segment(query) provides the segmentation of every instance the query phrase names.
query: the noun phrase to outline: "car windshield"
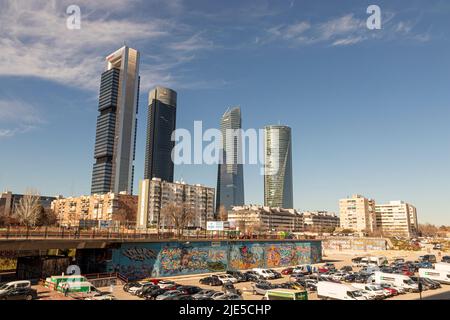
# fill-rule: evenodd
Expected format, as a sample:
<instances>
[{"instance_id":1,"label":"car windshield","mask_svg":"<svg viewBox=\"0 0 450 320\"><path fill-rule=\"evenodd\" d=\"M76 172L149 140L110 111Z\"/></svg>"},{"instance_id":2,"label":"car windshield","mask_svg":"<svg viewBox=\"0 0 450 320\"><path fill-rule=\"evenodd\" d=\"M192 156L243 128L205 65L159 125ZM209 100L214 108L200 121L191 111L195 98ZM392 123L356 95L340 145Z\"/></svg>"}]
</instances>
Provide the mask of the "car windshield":
<instances>
[{"instance_id":1,"label":"car windshield","mask_svg":"<svg viewBox=\"0 0 450 320\"><path fill-rule=\"evenodd\" d=\"M415 283L413 280L409 279L407 280L402 281L406 284L410 285L414 285Z\"/></svg>"},{"instance_id":2,"label":"car windshield","mask_svg":"<svg viewBox=\"0 0 450 320\"><path fill-rule=\"evenodd\" d=\"M361 297L363 296L363 292L361 291L352 291L347 294L351 297L352 297L356 298Z\"/></svg>"},{"instance_id":3,"label":"car windshield","mask_svg":"<svg viewBox=\"0 0 450 320\"><path fill-rule=\"evenodd\" d=\"M9 285L7 284L2 284L4 285L0 285L0 290L5 290L9 288Z\"/></svg>"}]
</instances>

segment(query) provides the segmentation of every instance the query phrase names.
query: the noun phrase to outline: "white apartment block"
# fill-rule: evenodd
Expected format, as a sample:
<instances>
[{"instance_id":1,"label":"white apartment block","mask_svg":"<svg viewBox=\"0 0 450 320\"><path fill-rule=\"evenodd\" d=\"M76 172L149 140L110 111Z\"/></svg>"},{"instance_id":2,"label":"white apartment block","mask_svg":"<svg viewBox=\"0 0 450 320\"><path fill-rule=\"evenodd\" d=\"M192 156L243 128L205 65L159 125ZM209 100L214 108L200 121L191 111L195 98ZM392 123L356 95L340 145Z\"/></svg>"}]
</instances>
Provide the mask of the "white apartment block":
<instances>
[{"instance_id":1,"label":"white apartment block","mask_svg":"<svg viewBox=\"0 0 450 320\"><path fill-rule=\"evenodd\" d=\"M60 224L64 226L80 226L82 221L117 221L128 224L134 222L136 218L137 202L137 197L123 193L107 193L100 195L95 194L87 196L61 198L54 200L51 204L51 208L56 215ZM120 218L115 215L120 214Z\"/></svg>"},{"instance_id":2,"label":"white apartment block","mask_svg":"<svg viewBox=\"0 0 450 320\"><path fill-rule=\"evenodd\" d=\"M346 199L342 199L339 201L340 219L340 227L344 229L349 229L353 230L357 232L372 232L376 230L377 226L376 222L375 209L375 200L364 197L360 195L354 195L351 197Z\"/></svg>"},{"instance_id":3,"label":"white apartment block","mask_svg":"<svg viewBox=\"0 0 450 320\"><path fill-rule=\"evenodd\" d=\"M409 238L417 235L418 225L417 214L417 210L414 206L402 201L391 201L387 204L376 205L376 211L377 225L380 229L383 235L395 236L401 236Z\"/></svg>"},{"instance_id":4,"label":"white apartment block","mask_svg":"<svg viewBox=\"0 0 450 320\"><path fill-rule=\"evenodd\" d=\"M232 226L233 225L240 229L246 229L239 231L246 232L254 231L252 233L266 233L270 231L277 232L283 231L288 232L302 232L304 229L304 224L303 215L299 212L293 209L272 208L254 205L247 205L245 206L235 206L228 212L228 220Z\"/></svg>"},{"instance_id":5,"label":"white apartment block","mask_svg":"<svg viewBox=\"0 0 450 320\"><path fill-rule=\"evenodd\" d=\"M336 228L340 227L340 218L334 213L329 212L325 211L307 211L302 213L304 221L305 228L309 231L321 231L325 229Z\"/></svg>"},{"instance_id":6,"label":"white apartment block","mask_svg":"<svg viewBox=\"0 0 450 320\"><path fill-rule=\"evenodd\" d=\"M206 228L206 224L208 220L214 220L214 213L215 189L199 185L189 185L183 182L178 182L172 183L164 181L160 179L155 178L151 180L141 180L139 188L139 194L137 218L137 226L142 229L153 228L157 226L159 220L159 227L170 227L170 222L165 221L160 215L162 208L169 204L174 204L178 206L186 206L197 214L195 220L190 227Z\"/></svg>"}]
</instances>

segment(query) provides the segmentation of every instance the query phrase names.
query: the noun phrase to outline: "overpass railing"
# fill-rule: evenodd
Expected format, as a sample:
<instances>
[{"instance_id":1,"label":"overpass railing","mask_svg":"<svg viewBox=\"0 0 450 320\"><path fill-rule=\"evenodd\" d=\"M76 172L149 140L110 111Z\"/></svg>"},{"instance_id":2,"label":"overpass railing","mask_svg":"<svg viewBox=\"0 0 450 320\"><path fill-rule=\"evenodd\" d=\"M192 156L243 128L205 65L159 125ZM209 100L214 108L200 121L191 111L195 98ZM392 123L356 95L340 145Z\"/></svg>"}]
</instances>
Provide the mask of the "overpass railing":
<instances>
[{"instance_id":1,"label":"overpass railing","mask_svg":"<svg viewBox=\"0 0 450 320\"><path fill-rule=\"evenodd\" d=\"M199 232L191 231L181 237L177 237L174 232L162 232L158 233L144 232L137 230L123 230L101 229L83 230L75 229L44 227L11 227L0 228L0 240L43 240L47 239L60 240L119 240L121 241L132 240L213 240L283 240L287 238L278 234L265 234L238 236L236 234L225 231L221 232L211 232L201 231Z\"/></svg>"}]
</instances>

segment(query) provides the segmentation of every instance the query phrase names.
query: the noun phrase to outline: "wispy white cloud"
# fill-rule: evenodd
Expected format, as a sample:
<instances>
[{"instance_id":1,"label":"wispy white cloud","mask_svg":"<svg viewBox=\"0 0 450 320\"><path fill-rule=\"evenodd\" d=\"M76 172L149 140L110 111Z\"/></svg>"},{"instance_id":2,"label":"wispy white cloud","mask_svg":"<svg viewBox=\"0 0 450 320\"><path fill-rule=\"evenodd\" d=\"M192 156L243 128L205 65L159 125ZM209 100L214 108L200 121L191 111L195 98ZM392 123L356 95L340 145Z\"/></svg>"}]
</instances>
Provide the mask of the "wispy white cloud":
<instances>
[{"instance_id":1,"label":"wispy white cloud","mask_svg":"<svg viewBox=\"0 0 450 320\"><path fill-rule=\"evenodd\" d=\"M67 30L66 25L66 7L74 2L70 0L55 1L41 0L0 0L0 53L0 76L15 76L36 77L92 91L97 91L100 74L104 67L104 57L111 52L124 44L146 44L150 42L157 44L154 49L170 54L164 54L164 60L155 65L156 61L142 61L142 77L146 86L152 86L160 83L159 79L170 81L170 72L182 61L186 61L185 56L192 52L211 48L213 44L200 33L192 31L175 21L155 18L139 20L117 18L133 8L143 0L116 0L105 2L83 0L75 1L82 9L81 30ZM165 3L172 9L182 9L182 3L177 1ZM148 75L145 70L152 71ZM145 65L152 62L151 66Z\"/></svg>"},{"instance_id":2,"label":"wispy white cloud","mask_svg":"<svg viewBox=\"0 0 450 320\"><path fill-rule=\"evenodd\" d=\"M383 30L369 30L366 25L366 20L357 17L353 14L349 14L323 21L316 22L306 21L302 21L289 24L279 25L267 29L265 40L259 40L257 44L266 44L271 42L280 40L287 41L291 46L300 45L304 45L323 44L331 46L348 46L372 39L384 39L389 40L400 39L405 39L419 41L427 41L431 38L428 33L423 34L414 32L414 28L418 21L394 21L395 14L391 12L385 12L382 19L383 23Z\"/></svg>"},{"instance_id":3,"label":"wispy white cloud","mask_svg":"<svg viewBox=\"0 0 450 320\"><path fill-rule=\"evenodd\" d=\"M12 137L14 135L27 132L37 128L45 123L45 121L34 106L19 100L13 99L10 100L4 99L0 101L0 138Z\"/></svg>"}]
</instances>

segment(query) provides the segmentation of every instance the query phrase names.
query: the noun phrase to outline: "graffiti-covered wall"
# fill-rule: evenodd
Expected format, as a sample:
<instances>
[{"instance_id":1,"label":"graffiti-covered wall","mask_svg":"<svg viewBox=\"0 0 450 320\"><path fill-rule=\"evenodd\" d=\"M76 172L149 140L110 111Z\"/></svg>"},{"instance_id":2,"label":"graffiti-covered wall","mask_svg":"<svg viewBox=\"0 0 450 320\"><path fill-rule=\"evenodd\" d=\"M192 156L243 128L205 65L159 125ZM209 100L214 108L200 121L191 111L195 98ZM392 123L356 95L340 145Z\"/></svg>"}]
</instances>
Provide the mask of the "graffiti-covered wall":
<instances>
[{"instance_id":1,"label":"graffiti-covered wall","mask_svg":"<svg viewBox=\"0 0 450 320\"><path fill-rule=\"evenodd\" d=\"M140 279L148 277L163 277L226 271L227 270L241 270L262 267L272 268L304 264L317 263L321 261L321 242L317 241L295 242L195 242L189 243L179 242L123 244L120 248L112 249L111 260L107 262L107 272L118 272L131 279Z\"/></svg>"},{"instance_id":2,"label":"graffiti-covered wall","mask_svg":"<svg viewBox=\"0 0 450 320\"><path fill-rule=\"evenodd\" d=\"M381 251L387 249L386 240L378 238L331 238L323 241L323 246L325 250L348 251Z\"/></svg>"}]
</instances>

